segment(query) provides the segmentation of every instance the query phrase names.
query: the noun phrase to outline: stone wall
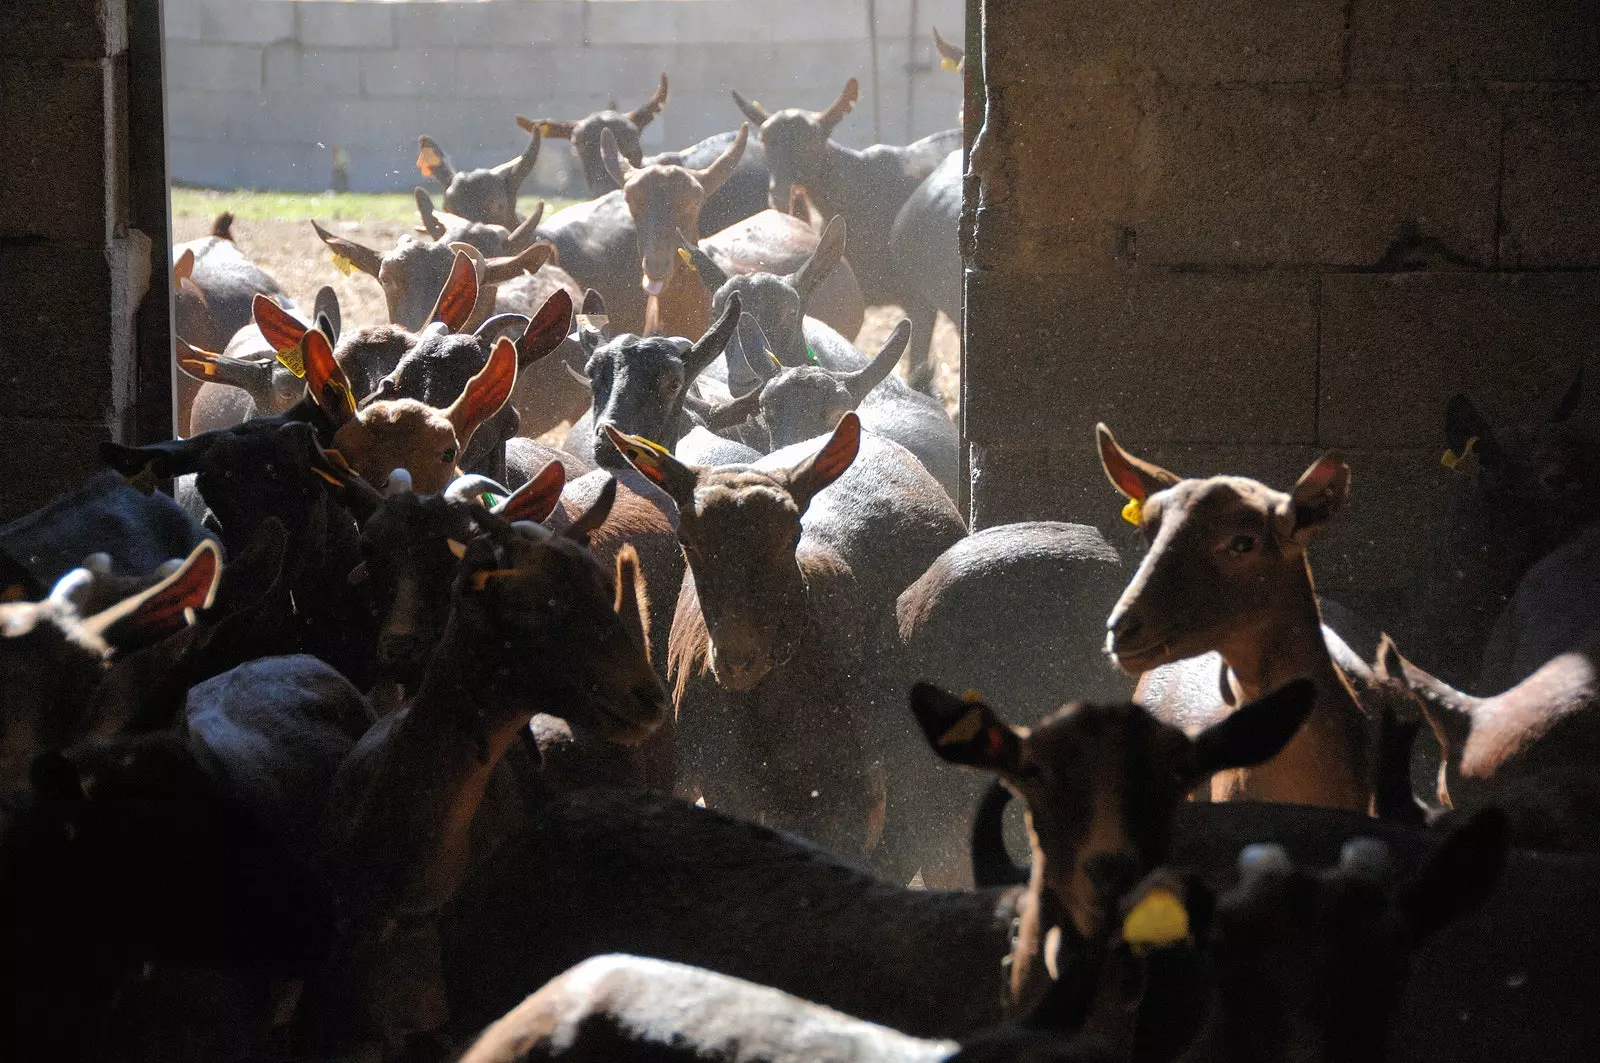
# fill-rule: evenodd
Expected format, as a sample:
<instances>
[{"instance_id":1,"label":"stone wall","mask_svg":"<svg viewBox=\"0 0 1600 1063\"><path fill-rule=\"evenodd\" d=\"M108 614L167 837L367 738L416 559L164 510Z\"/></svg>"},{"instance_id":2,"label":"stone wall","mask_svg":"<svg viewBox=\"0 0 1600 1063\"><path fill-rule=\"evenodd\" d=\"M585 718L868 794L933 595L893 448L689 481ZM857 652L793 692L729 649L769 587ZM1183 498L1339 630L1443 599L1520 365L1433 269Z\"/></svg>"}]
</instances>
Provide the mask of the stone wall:
<instances>
[{"instance_id":1,"label":"stone wall","mask_svg":"<svg viewBox=\"0 0 1600 1063\"><path fill-rule=\"evenodd\" d=\"M852 75L861 79L864 100L838 133L841 141L860 146L876 142L866 0L485 0L481 2L340 2L336 0L165 0L171 160L173 179L211 186L319 190L329 186L334 145L348 152L350 186L357 190L408 190L418 179L412 163L418 133L433 135L460 165L485 165L516 155L527 142L512 116L577 118L616 102L627 110L648 100L664 70L671 79L671 102L644 134L646 151L675 149L738 126L741 117L727 95L730 87L775 106L827 106ZM960 80L938 68L929 28L960 36L962 0L876 0L879 77L876 126L886 142L904 142L954 125L960 97ZM573 164L570 151L545 152L534 181L551 188Z\"/></svg>"},{"instance_id":2,"label":"stone wall","mask_svg":"<svg viewBox=\"0 0 1600 1063\"><path fill-rule=\"evenodd\" d=\"M7 7L6 32L0 39L0 131L11 148L0 174L0 433L0 520L33 509L98 467L97 446L102 439L143 440L170 435L170 321L166 286L148 284L166 252L166 193L162 165L158 6L151 0L46 0ZM137 144L129 142L131 128L151 134Z\"/></svg>"},{"instance_id":3,"label":"stone wall","mask_svg":"<svg viewBox=\"0 0 1600 1063\"><path fill-rule=\"evenodd\" d=\"M1453 475L1441 467L1443 409L1450 394L1466 391L1492 419L1530 419L1547 414L1584 360L1600 382L1600 153L1600 5L1588 0L1493 0L1464 6L1433 0L1159 0L988 3L982 18L987 51L987 123L967 192L984 187L968 281L965 423L973 472L972 516L981 526L1028 517L1084 520L1121 535L1118 500L1097 467L1091 426L1104 419L1130 448L1184 474L1245 473L1285 488L1320 450L1339 448L1353 467L1352 507L1312 551L1321 589L1401 629L1402 589L1426 563L1430 531ZM1593 385L1579 416L1596 419Z\"/></svg>"}]
</instances>

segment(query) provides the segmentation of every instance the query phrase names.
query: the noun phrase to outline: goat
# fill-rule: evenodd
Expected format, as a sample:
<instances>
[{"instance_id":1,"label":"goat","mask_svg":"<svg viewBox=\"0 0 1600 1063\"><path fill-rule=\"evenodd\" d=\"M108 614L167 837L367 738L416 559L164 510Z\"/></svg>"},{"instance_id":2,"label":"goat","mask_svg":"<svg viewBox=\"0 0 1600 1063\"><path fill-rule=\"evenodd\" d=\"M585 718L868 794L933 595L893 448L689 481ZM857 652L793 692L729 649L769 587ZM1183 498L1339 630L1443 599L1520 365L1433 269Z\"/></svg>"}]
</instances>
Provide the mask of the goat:
<instances>
[{"instance_id":1,"label":"goat","mask_svg":"<svg viewBox=\"0 0 1600 1063\"><path fill-rule=\"evenodd\" d=\"M910 353L909 382L920 391L929 388L932 376L927 354L933 326L933 308L909 286L890 250L890 236L897 214L916 189L960 144L960 130L943 131L904 147L877 145L858 152L831 141L831 133L859 99L859 82L851 77L837 100L823 112L791 108L773 113L733 91L733 101L751 122L758 124L770 171L769 205L775 209L787 209L793 187L800 184L825 216L843 215L854 235L852 260L867 304L894 303L908 308L919 341Z\"/></svg>"},{"instance_id":2,"label":"goat","mask_svg":"<svg viewBox=\"0 0 1600 1063\"><path fill-rule=\"evenodd\" d=\"M93 734L114 731L126 722L95 697L115 653L131 651L171 635L188 625L188 612L211 604L221 563L216 544L204 539L178 568L150 587L90 616L81 615L73 596L93 577L84 569L64 575L44 601L0 603L0 650L6 678L3 710L0 714L0 796L10 796L27 789L29 764L44 751L63 749Z\"/></svg>"},{"instance_id":3,"label":"goat","mask_svg":"<svg viewBox=\"0 0 1600 1063\"><path fill-rule=\"evenodd\" d=\"M910 876L917 867L917 841L907 824L883 822L886 791L913 783L923 762L907 727L887 707L894 702L897 647L888 602L966 531L952 504L912 456L892 442L861 432L859 419L847 412L829 438L780 450L754 465L711 469L683 465L657 445L608 429L608 435L629 462L673 499L688 567L673 623L668 662L678 712L680 793L698 785L708 804L787 827L844 853L870 853L890 874Z\"/></svg>"},{"instance_id":4,"label":"goat","mask_svg":"<svg viewBox=\"0 0 1600 1063\"><path fill-rule=\"evenodd\" d=\"M1175 885L1171 872L1153 874L1126 901L1120 948L1135 976L1159 963L1163 951L1194 953L1182 976L1122 987L1108 977L1114 1024L1166 1027L1160 1047L1227 1063L1279 1059L1374 1060L1382 1058L1389 1022L1407 978L1411 953L1441 928L1481 904L1498 879L1505 857L1505 835L1489 817L1457 833L1409 880L1395 884L1382 843L1351 843L1336 867L1315 875L1296 869L1276 846L1253 846L1240 854L1241 881L1217 898L1200 882ZM731 976L638 956L606 955L589 959L553 980L489 1027L462 1058L464 1063L527 1063L534 1060L748 1060L772 1063L881 1061L891 1063L1037 1059L1084 1063L1152 1057L1149 1030L1134 1028L1124 1040L1090 1027L1069 1038L1051 1016L953 1042L921 1039ZM1172 929L1142 927L1154 909L1178 916ZM1190 944L1168 941L1174 933L1194 935Z\"/></svg>"},{"instance_id":5,"label":"goat","mask_svg":"<svg viewBox=\"0 0 1600 1063\"><path fill-rule=\"evenodd\" d=\"M417 165L423 176L437 180L443 189L445 210L464 218L510 230L519 229L516 204L521 185L534 168L540 148L540 137L537 129L530 129L530 143L521 155L495 167L460 171L431 137L419 135Z\"/></svg>"},{"instance_id":6,"label":"goat","mask_svg":"<svg viewBox=\"0 0 1600 1063\"><path fill-rule=\"evenodd\" d=\"M1508 813L1514 842L1525 847L1587 851L1600 850L1600 789L1593 770L1600 754L1600 684L1595 663L1600 653L1600 639L1591 639L1590 645L1556 657L1514 687L1487 699L1464 694L1405 659L1387 637L1380 647L1377 670L1382 680L1409 694L1439 741L1441 756L1436 799L1443 808L1494 805Z\"/></svg>"},{"instance_id":7,"label":"goat","mask_svg":"<svg viewBox=\"0 0 1600 1063\"><path fill-rule=\"evenodd\" d=\"M1526 661L1526 670L1514 675L1506 670L1510 660L1485 660L1495 624L1520 582L1536 563L1600 521L1600 441L1573 416L1582 402L1582 366L1544 421L1494 426L1465 395L1452 396L1445 411L1446 458L1455 459L1454 490L1433 536L1434 561L1422 588L1414 622L1398 632L1423 660L1449 681L1461 686L1478 681L1488 690L1518 682L1553 653Z\"/></svg>"},{"instance_id":8,"label":"goat","mask_svg":"<svg viewBox=\"0 0 1600 1063\"><path fill-rule=\"evenodd\" d=\"M1301 734L1270 762L1213 783L1212 795L1315 804L1365 811L1370 803L1365 716L1348 680L1325 642L1306 549L1311 536L1340 510L1349 492L1350 470L1330 455L1317 459L1287 494L1240 476L1185 479L1124 452L1105 425L1096 426L1101 462L1113 486L1130 500L1124 515L1135 519L1150 548L1107 621L1106 650L1127 675L1139 676L1162 664L1217 651L1226 668L1221 682L1226 702L1237 705L1295 677L1309 676L1317 683L1317 704ZM1213 684L1198 704L1181 692L1152 703L1143 678L1134 698L1168 723L1190 727L1214 716L1218 688Z\"/></svg>"},{"instance_id":9,"label":"goat","mask_svg":"<svg viewBox=\"0 0 1600 1063\"><path fill-rule=\"evenodd\" d=\"M668 93L667 75L662 73L658 90L643 106L624 114L613 109L597 112L577 121L516 116L516 123L527 132L538 132L549 138L569 140L580 161L591 197L598 197L621 187L601 160L601 133L609 131L617 143L621 155L635 167L666 165L700 168L725 152L737 134L717 134L681 151L664 153L646 158L641 151L640 133L664 107ZM749 147L723 188L707 196L702 218L709 232L717 232L763 210L766 205L766 188L769 177L759 145Z\"/></svg>"},{"instance_id":10,"label":"goat","mask_svg":"<svg viewBox=\"0 0 1600 1063\"><path fill-rule=\"evenodd\" d=\"M603 468L625 468L626 464L605 433L607 426L672 446L684 431L684 407L688 390L700 374L723 353L739 322L740 306L735 299L694 343L685 347L686 341L624 334L610 340L584 322L579 327L579 338L588 356L583 375L592 395L591 408L569 431L562 448Z\"/></svg>"},{"instance_id":11,"label":"goat","mask_svg":"<svg viewBox=\"0 0 1600 1063\"><path fill-rule=\"evenodd\" d=\"M857 372L869 363L849 340L810 314L811 300L843 257L848 226L841 218L831 220L811 257L794 272L785 276L763 273L741 276L724 274L709 257L693 246L684 247L702 282L713 293L712 312L721 313L735 293L758 326L773 358L784 368L814 367L834 375ZM858 411L866 427L903 445L919 458L952 497L957 497L959 433L939 401L912 388L891 373L860 398ZM768 379L770 362L761 351L750 351L737 362L750 368L747 376L730 364L728 383L731 392L745 395Z\"/></svg>"},{"instance_id":12,"label":"goat","mask_svg":"<svg viewBox=\"0 0 1600 1063\"><path fill-rule=\"evenodd\" d=\"M316 1039L371 1035L392 1046L410 1032L434 1029L445 1021L437 971L426 966L437 953L437 919L464 875L486 855L478 815L499 764L536 713L551 713L590 726L608 741L636 745L659 726L667 710L667 698L646 657L636 564L630 550L620 552L613 579L575 539L527 523L509 524L481 513L487 531L466 544L445 630L415 700L371 729L342 767L322 823L318 865L329 877L349 922L327 970L319 976L303 1021ZM520 814L526 798L517 793L491 818Z\"/></svg>"},{"instance_id":13,"label":"goat","mask_svg":"<svg viewBox=\"0 0 1600 1063\"><path fill-rule=\"evenodd\" d=\"M1485 651L1479 688L1492 690L1519 683L1554 656L1594 643L1600 632L1600 520L1596 521L1534 564L1519 583L1496 623Z\"/></svg>"},{"instance_id":14,"label":"goat","mask_svg":"<svg viewBox=\"0 0 1600 1063\"><path fill-rule=\"evenodd\" d=\"M710 319L705 288L690 277L693 266L682 260L679 244L707 232L700 217L702 205L732 172L746 145L749 127L743 125L727 152L700 170L661 164L635 168L618 153L615 140L602 133L602 159L621 187L638 235L642 287L653 302L648 304L645 332L669 335L692 335L704 330ZM721 255L729 270L781 270L813 252L818 238L809 226L783 213L763 212L717 233L706 241L707 254ZM818 315L854 334L862 320L861 298L847 263L831 274L823 291L818 292Z\"/></svg>"},{"instance_id":15,"label":"goat","mask_svg":"<svg viewBox=\"0 0 1600 1063\"><path fill-rule=\"evenodd\" d=\"M963 321L964 281L959 242L959 228L963 197L964 151L958 148L950 152L916 188L899 209L889 234L889 253L904 287L913 293L911 308L914 326L932 331L935 311L941 311L960 329Z\"/></svg>"}]
</instances>

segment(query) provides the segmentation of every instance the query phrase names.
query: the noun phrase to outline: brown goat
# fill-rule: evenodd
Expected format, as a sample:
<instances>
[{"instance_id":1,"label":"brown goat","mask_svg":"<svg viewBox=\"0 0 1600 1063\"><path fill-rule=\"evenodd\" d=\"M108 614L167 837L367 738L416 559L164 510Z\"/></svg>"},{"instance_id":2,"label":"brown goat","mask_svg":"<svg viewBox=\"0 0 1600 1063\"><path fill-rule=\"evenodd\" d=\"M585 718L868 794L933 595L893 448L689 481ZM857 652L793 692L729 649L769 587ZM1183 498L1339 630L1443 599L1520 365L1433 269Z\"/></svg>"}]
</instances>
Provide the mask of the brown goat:
<instances>
[{"instance_id":1,"label":"brown goat","mask_svg":"<svg viewBox=\"0 0 1600 1063\"><path fill-rule=\"evenodd\" d=\"M1044 985L1040 962L1054 973L1062 933L1093 939L1103 931L1123 892L1167 858L1174 811L1192 788L1218 772L1263 763L1289 743L1312 708L1314 688L1309 680L1298 680L1253 701L1192 738L1137 705L1072 703L1029 730L1006 725L976 694L962 699L922 682L912 689L911 705L933 750L945 761L993 772L1026 801L1032 854L1031 903L1025 905L1011 972L1013 1002L1027 1007Z\"/></svg>"},{"instance_id":2,"label":"brown goat","mask_svg":"<svg viewBox=\"0 0 1600 1063\"><path fill-rule=\"evenodd\" d=\"M1131 500L1126 515L1136 521L1151 548L1108 619L1107 651L1126 673L1137 676L1163 664L1216 651L1226 664L1226 700L1239 705L1300 676L1310 676L1317 684L1317 703L1301 734L1269 763L1213 782L1213 797L1308 803L1366 812L1371 799L1365 718L1355 694L1325 642L1306 548L1312 535L1341 509L1349 490L1349 468L1329 455L1316 460L1287 494L1237 475L1187 480L1124 452L1104 424L1096 431L1102 463L1114 487ZM1182 726L1197 722L1179 705L1165 703L1149 706L1159 718ZM1142 681L1134 699L1145 704Z\"/></svg>"},{"instance_id":3,"label":"brown goat","mask_svg":"<svg viewBox=\"0 0 1600 1063\"><path fill-rule=\"evenodd\" d=\"M1587 647L1557 656L1511 689L1489 698L1464 694L1405 659L1387 636L1380 645L1376 671L1382 681L1409 694L1439 741L1441 756L1436 795L1440 806L1470 809L1492 804L1508 814L1514 843L1524 847L1592 851L1600 850L1600 670L1600 639L1592 639Z\"/></svg>"}]
</instances>

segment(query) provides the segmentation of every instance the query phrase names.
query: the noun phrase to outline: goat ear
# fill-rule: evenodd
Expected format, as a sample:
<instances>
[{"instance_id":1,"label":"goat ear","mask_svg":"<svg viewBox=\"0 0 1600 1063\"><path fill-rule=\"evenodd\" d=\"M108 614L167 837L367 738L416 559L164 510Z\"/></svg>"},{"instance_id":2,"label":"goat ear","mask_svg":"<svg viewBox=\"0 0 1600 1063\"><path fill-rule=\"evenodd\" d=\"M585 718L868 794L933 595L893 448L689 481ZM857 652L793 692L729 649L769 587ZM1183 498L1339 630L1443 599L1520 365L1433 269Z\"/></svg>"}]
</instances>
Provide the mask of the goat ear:
<instances>
[{"instance_id":1,"label":"goat ear","mask_svg":"<svg viewBox=\"0 0 1600 1063\"><path fill-rule=\"evenodd\" d=\"M549 119L532 119L519 114L515 118L516 124L526 132L536 133L545 138L570 140L575 132L577 123L573 121L565 121Z\"/></svg>"},{"instance_id":2,"label":"goat ear","mask_svg":"<svg viewBox=\"0 0 1600 1063\"><path fill-rule=\"evenodd\" d=\"M1131 455L1118 445L1110 429L1102 422L1096 425L1096 435L1102 466L1114 488L1126 497L1141 503L1157 492L1180 482L1180 478L1167 470Z\"/></svg>"},{"instance_id":3,"label":"goat ear","mask_svg":"<svg viewBox=\"0 0 1600 1063\"><path fill-rule=\"evenodd\" d=\"M692 508L694 491L699 481L699 469L676 460L664 447L643 438L622 433L609 424L604 424L603 429L612 443L633 468L673 499L680 509Z\"/></svg>"},{"instance_id":4,"label":"goat ear","mask_svg":"<svg viewBox=\"0 0 1600 1063\"><path fill-rule=\"evenodd\" d=\"M454 175L454 170L448 158L431 137L424 135L418 137L419 151L416 161L416 166L423 175L438 180L442 187L448 187Z\"/></svg>"},{"instance_id":5,"label":"goat ear","mask_svg":"<svg viewBox=\"0 0 1600 1063\"><path fill-rule=\"evenodd\" d=\"M148 471L161 478L175 477L197 472L201 460L220 435L219 430L181 439L174 439L138 447L134 447L110 441L101 441L99 448L99 456L102 464L131 479Z\"/></svg>"},{"instance_id":6,"label":"goat ear","mask_svg":"<svg viewBox=\"0 0 1600 1063\"><path fill-rule=\"evenodd\" d=\"M456 250L449 275L428 319L429 323L442 322L450 332L459 332L463 330L477 303L479 294L479 271L477 263L463 251Z\"/></svg>"},{"instance_id":7,"label":"goat ear","mask_svg":"<svg viewBox=\"0 0 1600 1063\"><path fill-rule=\"evenodd\" d=\"M185 248L173 266L172 275L173 288L175 292L179 290L183 281L191 280L195 263L195 256L192 248Z\"/></svg>"},{"instance_id":8,"label":"goat ear","mask_svg":"<svg viewBox=\"0 0 1600 1063\"><path fill-rule=\"evenodd\" d=\"M1492 427L1465 395L1457 394L1448 401L1445 416L1445 437L1450 454L1463 457L1470 448L1475 450L1481 462L1492 464L1500 458L1500 450Z\"/></svg>"},{"instance_id":9,"label":"goat ear","mask_svg":"<svg viewBox=\"0 0 1600 1063\"><path fill-rule=\"evenodd\" d=\"M313 304L313 314L320 328L326 320L328 337L336 343L342 330L342 313L336 291L330 285L324 285L316 293Z\"/></svg>"},{"instance_id":10,"label":"goat ear","mask_svg":"<svg viewBox=\"0 0 1600 1063\"><path fill-rule=\"evenodd\" d=\"M562 536L587 546L591 534L606 522L614 506L618 490L617 478L608 475L604 484L593 502L561 531Z\"/></svg>"},{"instance_id":11,"label":"goat ear","mask_svg":"<svg viewBox=\"0 0 1600 1063\"><path fill-rule=\"evenodd\" d=\"M851 76L838 98L827 110L815 114L816 119L826 133L831 135L832 131L844 117L850 113L859 98L859 81Z\"/></svg>"},{"instance_id":12,"label":"goat ear","mask_svg":"<svg viewBox=\"0 0 1600 1063\"><path fill-rule=\"evenodd\" d=\"M803 307L836 267L844 255L847 238L847 225L843 216L835 216L829 222L810 257L790 279L800 297Z\"/></svg>"},{"instance_id":13,"label":"goat ear","mask_svg":"<svg viewBox=\"0 0 1600 1063\"><path fill-rule=\"evenodd\" d=\"M316 404L337 428L354 419L356 412L356 401L346 374L334 359L328 339L318 330L313 329L306 333L303 349L305 357L305 374L308 390Z\"/></svg>"},{"instance_id":14,"label":"goat ear","mask_svg":"<svg viewBox=\"0 0 1600 1063\"><path fill-rule=\"evenodd\" d=\"M180 339L175 339L179 369L195 380L216 382L242 388L248 391L258 392L270 386L273 372L272 363L252 360L248 361L193 348Z\"/></svg>"},{"instance_id":15,"label":"goat ear","mask_svg":"<svg viewBox=\"0 0 1600 1063\"><path fill-rule=\"evenodd\" d=\"M518 370L524 370L556 349L567 338L571 324L572 310L572 300L570 294L563 289L557 289L543 304L517 342Z\"/></svg>"},{"instance_id":16,"label":"goat ear","mask_svg":"<svg viewBox=\"0 0 1600 1063\"><path fill-rule=\"evenodd\" d=\"M1553 412L1550 419L1550 423L1562 423L1569 419L1576 411L1581 402L1583 391L1584 362L1580 361L1576 375Z\"/></svg>"},{"instance_id":17,"label":"goat ear","mask_svg":"<svg viewBox=\"0 0 1600 1063\"><path fill-rule=\"evenodd\" d=\"M1399 892L1396 904L1408 918L1415 940L1420 943L1446 925L1481 905L1492 891L1503 871L1509 845L1509 826L1505 814L1497 808L1487 807L1476 813L1447 837Z\"/></svg>"},{"instance_id":18,"label":"goat ear","mask_svg":"<svg viewBox=\"0 0 1600 1063\"><path fill-rule=\"evenodd\" d=\"M299 347L308 330L308 326L290 314L271 298L261 293L255 293L252 302L252 318L263 337L275 352L281 353L293 350Z\"/></svg>"},{"instance_id":19,"label":"goat ear","mask_svg":"<svg viewBox=\"0 0 1600 1063\"><path fill-rule=\"evenodd\" d=\"M614 610L649 658L650 652L649 629L649 606L648 591L636 550L632 544L624 544L616 556L616 577L617 587Z\"/></svg>"},{"instance_id":20,"label":"goat ear","mask_svg":"<svg viewBox=\"0 0 1600 1063\"><path fill-rule=\"evenodd\" d=\"M510 522L525 521L542 523L551 515L559 501L566 482L565 468L559 460L552 460L531 479L515 491L493 511L496 515Z\"/></svg>"},{"instance_id":21,"label":"goat ear","mask_svg":"<svg viewBox=\"0 0 1600 1063\"><path fill-rule=\"evenodd\" d=\"M936 27L933 27L933 36L936 49L945 68L952 71L960 71L964 65L965 53L964 49L945 40L940 34Z\"/></svg>"},{"instance_id":22,"label":"goat ear","mask_svg":"<svg viewBox=\"0 0 1600 1063\"><path fill-rule=\"evenodd\" d=\"M378 252L361 244L329 233L312 220L311 225L321 240L335 253L337 266L340 260L375 278L379 277L382 257ZM341 271L348 272L347 268L341 266Z\"/></svg>"},{"instance_id":23,"label":"goat ear","mask_svg":"<svg viewBox=\"0 0 1600 1063\"><path fill-rule=\"evenodd\" d=\"M234 237L231 231L231 226L235 218L231 211L224 211L215 217L211 230L212 236L234 242Z\"/></svg>"},{"instance_id":24,"label":"goat ear","mask_svg":"<svg viewBox=\"0 0 1600 1063\"><path fill-rule=\"evenodd\" d=\"M848 470L859 452L861 429L859 417L853 410L843 416L825 445L814 455L793 469L788 475L788 488L803 513L815 495L835 481Z\"/></svg>"},{"instance_id":25,"label":"goat ear","mask_svg":"<svg viewBox=\"0 0 1600 1063\"><path fill-rule=\"evenodd\" d=\"M427 234L435 240L441 239L446 233L446 227L437 217L432 199L426 190L419 186L414 188L414 196L422 227Z\"/></svg>"},{"instance_id":26,"label":"goat ear","mask_svg":"<svg viewBox=\"0 0 1600 1063\"><path fill-rule=\"evenodd\" d=\"M664 71L660 76L659 87L647 102L627 115L628 119L636 128L641 130L648 125L666 104L668 97L668 80L667 75Z\"/></svg>"},{"instance_id":27,"label":"goat ear","mask_svg":"<svg viewBox=\"0 0 1600 1063\"><path fill-rule=\"evenodd\" d=\"M621 157L617 141L609 128L602 130L600 142L602 164L607 174L616 184L620 188L626 184L626 177L632 169L631 164Z\"/></svg>"},{"instance_id":28,"label":"goat ear","mask_svg":"<svg viewBox=\"0 0 1600 1063\"><path fill-rule=\"evenodd\" d=\"M1350 484L1349 467L1330 454L1319 458L1302 475L1290 493L1290 505L1292 520L1292 536L1303 544L1313 532L1325 525L1342 507L1348 496Z\"/></svg>"},{"instance_id":29,"label":"goat ear","mask_svg":"<svg viewBox=\"0 0 1600 1063\"><path fill-rule=\"evenodd\" d=\"M1004 777L1013 777L1020 763L1021 739L1017 731L998 717L988 705L974 693L959 698L930 683L918 682L911 688L910 699L912 710L931 748L942 759L951 763L988 770Z\"/></svg>"},{"instance_id":30,"label":"goat ear","mask_svg":"<svg viewBox=\"0 0 1600 1063\"><path fill-rule=\"evenodd\" d=\"M727 282L728 276L721 268L697 243L690 239L679 229L679 256L696 276L707 293L713 295Z\"/></svg>"},{"instance_id":31,"label":"goat ear","mask_svg":"<svg viewBox=\"0 0 1600 1063\"><path fill-rule=\"evenodd\" d=\"M1224 719L1201 732L1193 741L1193 782L1197 783L1219 771L1258 765L1277 755L1297 734L1314 706L1316 698L1316 684L1309 678L1299 678L1241 707Z\"/></svg>"},{"instance_id":32,"label":"goat ear","mask_svg":"<svg viewBox=\"0 0 1600 1063\"><path fill-rule=\"evenodd\" d=\"M464 452L478 427L497 414L509 399L516 382L517 370L517 354L515 345L503 335L496 342L484 367L469 380L463 392L444 412L454 428L459 448Z\"/></svg>"},{"instance_id":33,"label":"goat ear","mask_svg":"<svg viewBox=\"0 0 1600 1063\"><path fill-rule=\"evenodd\" d=\"M87 619L83 625L121 653L148 645L188 626L193 613L209 607L213 602L221 569L220 554L214 541L204 539L177 570L157 584Z\"/></svg>"},{"instance_id":34,"label":"goat ear","mask_svg":"<svg viewBox=\"0 0 1600 1063\"><path fill-rule=\"evenodd\" d=\"M758 126L762 125L769 117L768 111L757 101L747 100L735 90L730 90L730 94L734 103L750 122Z\"/></svg>"}]
</instances>

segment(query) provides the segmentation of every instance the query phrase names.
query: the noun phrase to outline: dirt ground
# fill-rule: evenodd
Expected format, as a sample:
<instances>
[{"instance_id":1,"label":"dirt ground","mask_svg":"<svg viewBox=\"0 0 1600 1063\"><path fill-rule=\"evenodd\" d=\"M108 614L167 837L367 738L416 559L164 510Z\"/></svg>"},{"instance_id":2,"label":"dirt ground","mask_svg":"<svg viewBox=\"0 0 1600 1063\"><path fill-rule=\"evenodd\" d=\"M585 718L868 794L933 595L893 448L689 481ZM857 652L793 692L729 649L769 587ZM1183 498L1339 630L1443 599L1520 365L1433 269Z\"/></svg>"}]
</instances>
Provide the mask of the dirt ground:
<instances>
[{"instance_id":1,"label":"dirt ground","mask_svg":"<svg viewBox=\"0 0 1600 1063\"><path fill-rule=\"evenodd\" d=\"M304 220L240 219L234 222L233 233L240 250L257 262L302 307L310 307L315 292L324 284L332 285L338 294L345 328L385 322L387 316L381 288L375 279L357 271L346 278L333 266L331 255ZM956 327L941 315L935 330L932 353L936 364L936 381L948 409L954 417L959 394L959 347ZM174 241L181 242L207 236L216 213L229 208L226 194L208 194L201 203L181 206L173 213ZM380 250L389 248L409 226L392 220L361 222L318 217L319 224L338 234ZM856 344L869 354L878 349L902 316L898 307L879 307L870 309ZM565 429L546 434L558 442Z\"/></svg>"}]
</instances>

